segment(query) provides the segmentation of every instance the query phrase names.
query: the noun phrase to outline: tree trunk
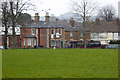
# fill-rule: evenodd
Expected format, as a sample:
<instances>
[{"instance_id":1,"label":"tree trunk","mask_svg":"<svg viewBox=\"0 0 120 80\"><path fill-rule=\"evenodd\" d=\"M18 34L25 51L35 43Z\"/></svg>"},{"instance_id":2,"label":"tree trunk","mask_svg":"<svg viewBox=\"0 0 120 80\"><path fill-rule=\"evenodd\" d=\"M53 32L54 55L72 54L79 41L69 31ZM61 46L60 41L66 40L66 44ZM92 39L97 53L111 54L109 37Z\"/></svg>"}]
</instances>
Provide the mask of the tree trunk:
<instances>
[{"instance_id":1,"label":"tree trunk","mask_svg":"<svg viewBox=\"0 0 120 80\"><path fill-rule=\"evenodd\" d=\"M5 31L4 40L4 49L7 49L7 30Z\"/></svg>"},{"instance_id":2,"label":"tree trunk","mask_svg":"<svg viewBox=\"0 0 120 80\"><path fill-rule=\"evenodd\" d=\"M83 29L83 34L84 38L83 36L84 46L85 50L86 48L86 33L85 22L83 23L83 27L84 31Z\"/></svg>"},{"instance_id":3,"label":"tree trunk","mask_svg":"<svg viewBox=\"0 0 120 80\"><path fill-rule=\"evenodd\" d=\"M83 19L83 30L84 42L84 47L86 50L86 5L84 1L84 6Z\"/></svg>"},{"instance_id":4,"label":"tree trunk","mask_svg":"<svg viewBox=\"0 0 120 80\"><path fill-rule=\"evenodd\" d=\"M7 49L7 38L8 34L8 30L7 26L8 28L7 23L6 21L4 24L5 29L4 34L5 32L4 39L4 49Z\"/></svg>"},{"instance_id":5,"label":"tree trunk","mask_svg":"<svg viewBox=\"0 0 120 80\"><path fill-rule=\"evenodd\" d=\"M15 23L13 21L12 30L12 48L16 48L16 38L15 27Z\"/></svg>"}]
</instances>

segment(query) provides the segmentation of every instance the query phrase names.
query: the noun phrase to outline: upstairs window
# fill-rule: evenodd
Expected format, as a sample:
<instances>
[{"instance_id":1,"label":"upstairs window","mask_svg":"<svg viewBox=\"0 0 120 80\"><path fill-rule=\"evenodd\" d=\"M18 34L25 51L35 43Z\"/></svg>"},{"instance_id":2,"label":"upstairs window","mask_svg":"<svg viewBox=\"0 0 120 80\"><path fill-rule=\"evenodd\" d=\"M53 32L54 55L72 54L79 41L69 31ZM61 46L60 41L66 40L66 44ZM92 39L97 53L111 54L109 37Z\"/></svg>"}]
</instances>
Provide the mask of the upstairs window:
<instances>
[{"instance_id":1,"label":"upstairs window","mask_svg":"<svg viewBox=\"0 0 120 80\"><path fill-rule=\"evenodd\" d=\"M73 35L73 32L70 32L70 37L74 36Z\"/></svg>"},{"instance_id":2,"label":"upstairs window","mask_svg":"<svg viewBox=\"0 0 120 80\"><path fill-rule=\"evenodd\" d=\"M58 29L58 33L61 34L62 34L62 29Z\"/></svg>"},{"instance_id":3,"label":"upstairs window","mask_svg":"<svg viewBox=\"0 0 120 80\"><path fill-rule=\"evenodd\" d=\"M106 31L105 36L108 37L108 32L107 33Z\"/></svg>"},{"instance_id":4,"label":"upstairs window","mask_svg":"<svg viewBox=\"0 0 120 80\"><path fill-rule=\"evenodd\" d=\"M98 36L101 37L102 37L102 33L98 33Z\"/></svg>"},{"instance_id":5,"label":"upstairs window","mask_svg":"<svg viewBox=\"0 0 120 80\"><path fill-rule=\"evenodd\" d=\"M80 37L83 37L83 32L80 32Z\"/></svg>"},{"instance_id":6,"label":"upstairs window","mask_svg":"<svg viewBox=\"0 0 120 80\"><path fill-rule=\"evenodd\" d=\"M35 35L35 31L36 30L32 29L32 35Z\"/></svg>"},{"instance_id":7,"label":"upstairs window","mask_svg":"<svg viewBox=\"0 0 120 80\"><path fill-rule=\"evenodd\" d=\"M51 29L51 34L55 34L55 29Z\"/></svg>"}]
</instances>

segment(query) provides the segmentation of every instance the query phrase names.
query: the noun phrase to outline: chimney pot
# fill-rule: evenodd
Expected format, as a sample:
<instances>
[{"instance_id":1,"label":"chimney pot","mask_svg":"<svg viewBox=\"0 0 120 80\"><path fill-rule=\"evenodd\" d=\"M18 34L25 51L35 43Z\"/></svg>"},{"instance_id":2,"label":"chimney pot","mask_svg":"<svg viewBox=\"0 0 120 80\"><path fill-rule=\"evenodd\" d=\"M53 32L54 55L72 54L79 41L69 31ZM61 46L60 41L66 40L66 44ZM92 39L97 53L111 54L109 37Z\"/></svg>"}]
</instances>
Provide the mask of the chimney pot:
<instances>
[{"instance_id":1,"label":"chimney pot","mask_svg":"<svg viewBox=\"0 0 120 80\"><path fill-rule=\"evenodd\" d=\"M95 18L97 19L95 20L97 25L101 24L100 23L100 19L99 18Z\"/></svg>"},{"instance_id":2,"label":"chimney pot","mask_svg":"<svg viewBox=\"0 0 120 80\"><path fill-rule=\"evenodd\" d=\"M59 19L57 17L56 22L59 22Z\"/></svg>"},{"instance_id":3,"label":"chimney pot","mask_svg":"<svg viewBox=\"0 0 120 80\"><path fill-rule=\"evenodd\" d=\"M39 13L35 13L34 20L34 22L39 22Z\"/></svg>"},{"instance_id":4,"label":"chimney pot","mask_svg":"<svg viewBox=\"0 0 120 80\"><path fill-rule=\"evenodd\" d=\"M75 23L75 22L73 18L70 18L70 24L73 28Z\"/></svg>"},{"instance_id":5,"label":"chimney pot","mask_svg":"<svg viewBox=\"0 0 120 80\"><path fill-rule=\"evenodd\" d=\"M49 22L50 17L48 12L46 12L45 19L46 22Z\"/></svg>"}]
</instances>

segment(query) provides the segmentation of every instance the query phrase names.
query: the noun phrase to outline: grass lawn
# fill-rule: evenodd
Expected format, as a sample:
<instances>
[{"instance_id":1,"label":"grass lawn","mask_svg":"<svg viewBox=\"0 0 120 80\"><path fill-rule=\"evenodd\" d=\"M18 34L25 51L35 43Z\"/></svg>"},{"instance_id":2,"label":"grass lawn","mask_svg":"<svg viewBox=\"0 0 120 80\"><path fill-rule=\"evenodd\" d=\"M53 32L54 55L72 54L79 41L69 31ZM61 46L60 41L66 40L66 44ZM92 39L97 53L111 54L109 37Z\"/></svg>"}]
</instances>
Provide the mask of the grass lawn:
<instances>
[{"instance_id":1,"label":"grass lawn","mask_svg":"<svg viewBox=\"0 0 120 80\"><path fill-rule=\"evenodd\" d=\"M118 50L116 49L55 49L57 50L49 49L13 49L9 50L3 50L2 57L2 62L3 62L2 66L3 70L3 75L2 73L3 78L118 78Z\"/></svg>"}]
</instances>

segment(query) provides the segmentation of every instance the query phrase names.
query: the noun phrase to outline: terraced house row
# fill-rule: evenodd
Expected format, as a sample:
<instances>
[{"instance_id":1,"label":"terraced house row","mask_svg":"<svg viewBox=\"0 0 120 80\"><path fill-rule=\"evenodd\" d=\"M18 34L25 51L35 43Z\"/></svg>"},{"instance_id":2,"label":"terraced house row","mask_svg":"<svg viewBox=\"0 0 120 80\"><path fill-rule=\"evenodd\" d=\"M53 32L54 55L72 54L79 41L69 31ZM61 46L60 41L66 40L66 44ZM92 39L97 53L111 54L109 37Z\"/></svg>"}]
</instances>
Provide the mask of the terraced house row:
<instances>
[{"instance_id":1,"label":"terraced house row","mask_svg":"<svg viewBox=\"0 0 120 80\"><path fill-rule=\"evenodd\" d=\"M53 48L55 45L58 48L64 48L69 45L69 42L72 41L79 41L83 40L83 29L82 24L77 25L73 18L69 18L71 19L69 21L65 20L62 20L56 19L56 21L51 21L50 18L49 13L46 13L45 17L45 21L39 21L40 19L40 17L38 13L35 13L34 20L32 23L27 24L23 26L17 26L16 29L16 47L19 48L28 48L28 47L32 48L36 47ZM109 45L110 40L120 40L120 34L119 36L120 31L119 30L120 24L120 20L118 18L111 22L102 21L99 19L97 17L95 21L93 21L87 22L86 27L86 40L89 41L89 40L100 41L102 45ZM12 36L12 32L11 27L8 32L8 47L11 48L12 46L12 39L11 34ZM0 46L3 46L4 44L4 32L1 31L5 29L2 27L0 27L0 36L1 42Z\"/></svg>"},{"instance_id":2,"label":"terraced house row","mask_svg":"<svg viewBox=\"0 0 120 80\"><path fill-rule=\"evenodd\" d=\"M38 47L36 46L47 48L51 48L55 46L58 48L62 48L66 47L69 43L69 41L77 40L78 41L83 40L83 36L82 29L80 29L77 25L76 27L75 22L72 17L69 22L61 21L58 19L57 18L55 22L51 22L50 19L50 17L48 13L46 13L45 20L46 21L39 21L39 17L40 18L38 13L36 13L34 18L34 22L30 24L27 24L23 27L21 27L21 46L22 48L27 47ZM86 35L87 40L90 40L90 33L87 29L86 31L87 37Z\"/></svg>"}]
</instances>

